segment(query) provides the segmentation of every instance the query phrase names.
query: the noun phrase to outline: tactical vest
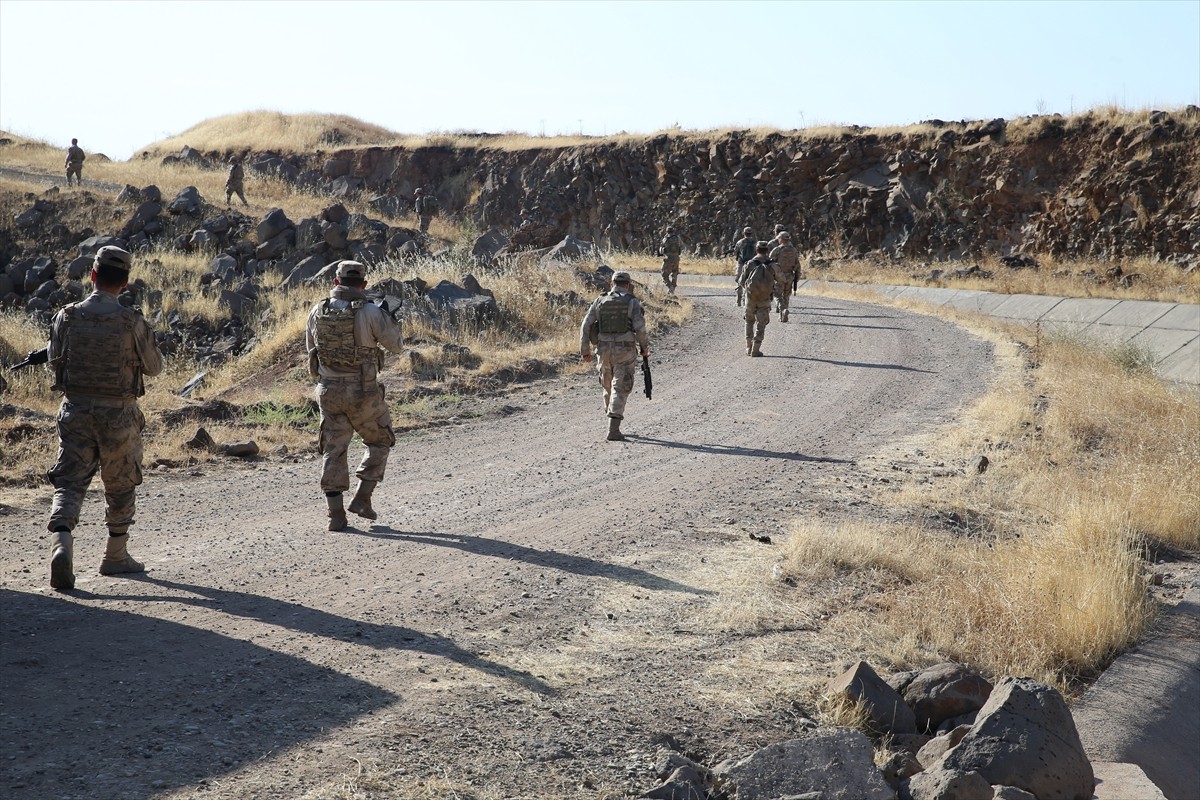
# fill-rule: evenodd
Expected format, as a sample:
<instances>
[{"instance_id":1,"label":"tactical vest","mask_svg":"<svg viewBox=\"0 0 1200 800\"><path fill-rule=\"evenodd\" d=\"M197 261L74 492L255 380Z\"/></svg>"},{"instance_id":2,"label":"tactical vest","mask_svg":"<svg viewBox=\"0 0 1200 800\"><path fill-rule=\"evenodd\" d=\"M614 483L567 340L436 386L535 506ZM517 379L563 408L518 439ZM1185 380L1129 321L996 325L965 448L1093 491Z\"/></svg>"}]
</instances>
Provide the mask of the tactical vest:
<instances>
[{"instance_id":1,"label":"tactical vest","mask_svg":"<svg viewBox=\"0 0 1200 800\"><path fill-rule=\"evenodd\" d=\"M135 311L123 308L115 313L97 314L81 310L78 306L68 306L64 311L65 319L61 358L57 366L55 388L69 395L75 393L106 397L128 399L140 396L144 393L134 340Z\"/></svg>"},{"instance_id":2,"label":"tactical vest","mask_svg":"<svg viewBox=\"0 0 1200 800\"><path fill-rule=\"evenodd\" d=\"M795 271L799 264L798 257L798 251L796 247L792 245L780 245L772 253L778 265L789 273Z\"/></svg>"},{"instance_id":3,"label":"tactical vest","mask_svg":"<svg viewBox=\"0 0 1200 800\"><path fill-rule=\"evenodd\" d=\"M317 357L322 365L335 369L346 370L358 369L374 352L378 348L359 347L356 342L355 333L355 318L364 303L360 300L351 301L347 307L336 308L331 306L330 299L325 299L316 323Z\"/></svg>"},{"instance_id":4,"label":"tactical vest","mask_svg":"<svg viewBox=\"0 0 1200 800\"><path fill-rule=\"evenodd\" d=\"M746 274L744 284L747 294L752 301L761 302L768 301L774 290L774 283L769 265L756 258L745 264Z\"/></svg>"},{"instance_id":5,"label":"tactical vest","mask_svg":"<svg viewBox=\"0 0 1200 800\"><path fill-rule=\"evenodd\" d=\"M682 244L678 235L673 235L665 238L662 249L665 255L677 255L681 254L682 248Z\"/></svg>"},{"instance_id":6,"label":"tactical vest","mask_svg":"<svg viewBox=\"0 0 1200 800\"><path fill-rule=\"evenodd\" d=\"M633 331L632 310L633 295L624 293L610 292L602 300L598 309L598 333L603 334L617 335Z\"/></svg>"}]
</instances>

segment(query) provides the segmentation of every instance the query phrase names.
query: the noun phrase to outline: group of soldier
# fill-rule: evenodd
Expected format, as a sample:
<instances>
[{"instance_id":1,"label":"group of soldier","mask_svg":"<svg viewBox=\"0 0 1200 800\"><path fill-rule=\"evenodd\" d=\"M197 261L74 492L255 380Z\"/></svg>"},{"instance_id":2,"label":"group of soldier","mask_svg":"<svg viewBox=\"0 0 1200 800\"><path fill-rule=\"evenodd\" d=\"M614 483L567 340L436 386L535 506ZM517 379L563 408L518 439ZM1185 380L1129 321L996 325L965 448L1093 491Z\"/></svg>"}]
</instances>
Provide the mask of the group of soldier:
<instances>
[{"instance_id":1,"label":"group of soldier","mask_svg":"<svg viewBox=\"0 0 1200 800\"><path fill-rule=\"evenodd\" d=\"M144 378L160 374L163 364L154 333L140 313L117 299L129 282L133 255L118 246L103 246L95 254L90 276L92 293L82 301L65 307L53 318L45 357L54 373L53 388L64 395L56 421L60 449L48 476L54 490L48 527L51 537L50 585L61 591L75 586L73 536L87 488L98 471L104 487L107 544L98 570L103 576L142 572L145 568L128 551L129 530L134 520L136 487L142 482L142 432L146 422L137 401L144 393ZM336 264L331 294L313 306L306 321L305 341L320 414L321 489L327 500L328 530L341 531L348 525L347 512L369 520L377 519L371 496L384 475L390 451L396 441L383 385L379 381L384 352L400 353L404 345L398 321L366 296L368 267L358 262L344 259ZM645 363L650 351L644 308L633 294L631 274L620 270L612 275L610 289L591 304L580 326L580 355L583 362L594 362L603 391L608 441L624 441L621 425L640 359ZM778 226L773 241L755 241L749 227L735 246L739 305L745 305L747 355L759 356L774 297L781 322L788 321L788 301L798 276L799 262L788 233ZM661 244L663 281L670 296L676 292L682 243L674 228L667 228ZM348 505L343 499L350 486L348 447L356 432L366 448L356 471L357 487ZM233 157L227 181L227 201L236 193L244 202L241 160ZM438 207L418 188L415 207L424 232ZM83 155L67 155L68 178L79 180Z\"/></svg>"}]
</instances>

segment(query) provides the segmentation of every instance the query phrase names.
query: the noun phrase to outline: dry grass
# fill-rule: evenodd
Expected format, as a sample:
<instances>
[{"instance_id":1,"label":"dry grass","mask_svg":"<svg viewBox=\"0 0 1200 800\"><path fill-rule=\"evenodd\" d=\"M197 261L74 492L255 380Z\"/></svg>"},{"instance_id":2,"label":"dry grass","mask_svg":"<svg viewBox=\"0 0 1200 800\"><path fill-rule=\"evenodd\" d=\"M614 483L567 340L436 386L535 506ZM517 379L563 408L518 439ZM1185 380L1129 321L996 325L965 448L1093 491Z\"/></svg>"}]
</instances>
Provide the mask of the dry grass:
<instances>
[{"instance_id":1,"label":"dry grass","mask_svg":"<svg viewBox=\"0 0 1200 800\"><path fill-rule=\"evenodd\" d=\"M356 145L392 145L399 135L387 129L345 115L312 113L306 114L286 114L263 110L221 116L206 120L176 135L140 148L140 152L161 155L177 152L185 146L204 151L240 151L248 149L258 151L309 152Z\"/></svg>"},{"instance_id":2,"label":"dry grass","mask_svg":"<svg viewBox=\"0 0 1200 800\"><path fill-rule=\"evenodd\" d=\"M992 333L1000 347L1000 377L954 428L912 441L931 461L964 464L963 453L984 453L993 462L988 472L939 480L915 479L879 497L902 522L796 523L787 545L784 574L819 584L844 581L851 575L871 586L870 603L837 617L834 629L859 633L865 657L900 668L948 658L973 664L992 674L1029 674L1068 688L1075 679L1094 675L1116 654L1141 638L1154 614L1142 561L1148 546L1161 543L1189 550L1200 549L1200 402L1194 393L1161 383L1145 372L1130 372L1121 358L1067 340L1029 341L1035 362ZM962 524L949 526L932 522L931 511L953 512Z\"/></svg>"}]
</instances>

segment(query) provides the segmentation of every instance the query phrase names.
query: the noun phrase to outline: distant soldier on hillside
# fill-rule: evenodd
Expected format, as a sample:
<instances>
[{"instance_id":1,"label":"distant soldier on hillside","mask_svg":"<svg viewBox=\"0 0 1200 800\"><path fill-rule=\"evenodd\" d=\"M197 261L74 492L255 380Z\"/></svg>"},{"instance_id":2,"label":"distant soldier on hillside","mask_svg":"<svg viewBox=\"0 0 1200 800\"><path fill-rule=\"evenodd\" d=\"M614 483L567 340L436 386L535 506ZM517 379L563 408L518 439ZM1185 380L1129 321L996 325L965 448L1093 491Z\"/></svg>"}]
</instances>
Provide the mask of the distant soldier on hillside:
<instances>
[{"instance_id":1,"label":"distant soldier on hillside","mask_svg":"<svg viewBox=\"0 0 1200 800\"><path fill-rule=\"evenodd\" d=\"M227 206L230 204L233 194L237 194L244 206L248 206L244 193L244 168L239 157L235 155L229 159L229 169L225 188L227 196Z\"/></svg>"},{"instance_id":2,"label":"distant soldier on hillside","mask_svg":"<svg viewBox=\"0 0 1200 800\"><path fill-rule=\"evenodd\" d=\"M77 144L77 139L72 138L71 144L66 153L65 165L67 186L71 186L71 177L74 176L76 181L76 185L81 185L81 170L86 156L83 150Z\"/></svg>"},{"instance_id":3,"label":"distant soldier on hillside","mask_svg":"<svg viewBox=\"0 0 1200 800\"><path fill-rule=\"evenodd\" d=\"M415 193L414 204L414 210L419 220L419 228L422 233L426 233L428 229L432 217L438 213L439 205L435 196L425 194L423 188L418 188Z\"/></svg>"},{"instance_id":4,"label":"distant soldier on hillside","mask_svg":"<svg viewBox=\"0 0 1200 800\"><path fill-rule=\"evenodd\" d=\"M676 289L680 267L680 255L682 251L682 242L674 228L670 226L666 228L665 235L659 249L663 259L661 272L663 280L669 294L673 295Z\"/></svg>"}]
</instances>

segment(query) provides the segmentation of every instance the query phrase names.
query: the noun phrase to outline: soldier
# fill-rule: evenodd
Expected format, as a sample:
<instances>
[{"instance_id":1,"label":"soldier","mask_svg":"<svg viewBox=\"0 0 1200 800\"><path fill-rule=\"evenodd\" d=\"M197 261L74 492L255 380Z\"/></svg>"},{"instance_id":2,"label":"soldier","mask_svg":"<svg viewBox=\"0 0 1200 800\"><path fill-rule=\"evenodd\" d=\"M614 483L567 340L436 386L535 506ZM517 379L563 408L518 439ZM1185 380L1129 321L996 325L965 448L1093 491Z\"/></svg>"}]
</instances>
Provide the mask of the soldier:
<instances>
[{"instance_id":1,"label":"soldier","mask_svg":"<svg viewBox=\"0 0 1200 800\"><path fill-rule=\"evenodd\" d=\"M327 500L330 531L341 531L348 525L342 496L349 488L347 450L354 432L359 434L367 448L356 473L359 483L347 510L370 521L378 516L370 504L374 488L383 478L390 449L395 443L389 407L385 401L385 390L377 379L383 356L380 347L397 354L404 348L400 326L389 314L366 299L366 267L357 261L338 261L331 297L317 303L309 314L305 331L310 373L317 382L317 400L321 414L319 444L323 457L321 485Z\"/></svg>"},{"instance_id":2,"label":"soldier","mask_svg":"<svg viewBox=\"0 0 1200 800\"><path fill-rule=\"evenodd\" d=\"M785 231L785 226L782 224L775 224L773 230L773 238L768 243L769 248L773 250L780 242L780 234Z\"/></svg>"},{"instance_id":3,"label":"soldier","mask_svg":"<svg viewBox=\"0 0 1200 800\"><path fill-rule=\"evenodd\" d=\"M229 159L229 169L225 188L227 196L227 206L229 206L231 201L232 196L236 193L243 203L244 206L249 206L244 195L244 168L239 157L235 155Z\"/></svg>"},{"instance_id":4,"label":"soldier","mask_svg":"<svg viewBox=\"0 0 1200 800\"><path fill-rule=\"evenodd\" d=\"M432 195L426 196L422 188L418 188L415 193L414 204L414 210L419 219L419 228L422 233L427 233L431 218L438 212L438 204L436 198Z\"/></svg>"},{"instance_id":5,"label":"soldier","mask_svg":"<svg viewBox=\"0 0 1200 800\"><path fill-rule=\"evenodd\" d=\"M582 361L591 362L595 350L600 384L604 389L605 407L609 422L607 441L625 441L625 436L619 431L628 395L632 391L638 363L638 352L643 357L649 356L649 342L642 306L632 294L632 280L629 272L619 271L613 275L611 289L592 304L580 327L580 349Z\"/></svg>"},{"instance_id":6,"label":"soldier","mask_svg":"<svg viewBox=\"0 0 1200 800\"><path fill-rule=\"evenodd\" d=\"M130 556L127 547L135 510L135 487L142 482L142 431L146 422L136 400L144 393L143 377L159 375L163 364L152 329L137 310L120 304L118 297L129 281L131 253L114 246L104 246L96 253L91 272L92 293L82 301L66 306L53 318L47 355L55 376L54 388L65 395L56 422L59 441L58 457L47 475L55 490L48 527L52 537L50 584L56 590L74 589L73 535L88 486L98 469L104 486L108 537L99 571L102 576L142 572L145 566Z\"/></svg>"},{"instance_id":7,"label":"soldier","mask_svg":"<svg viewBox=\"0 0 1200 800\"><path fill-rule=\"evenodd\" d=\"M77 146L77 138L72 138L71 145L67 150L65 162L66 176L67 185L70 186L72 175L74 175L76 180L76 185L81 185L81 170L86 156L83 150Z\"/></svg>"},{"instance_id":8,"label":"soldier","mask_svg":"<svg viewBox=\"0 0 1200 800\"><path fill-rule=\"evenodd\" d=\"M669 294L675 294L680 266L680 256L682 249L682 243L674 228L669 226L665 232L665 236L659 248L659 254L663 256L662 271L663 280Z\"/></svg>"},{"instance_id":9,"label":"soldier","mask_svg":"<svg viewBox=\"0 0 1200 800\"><path fill-rule=\"evenodd\" d=\"M532 218L528 209L522 208L520 211L520 218L517 230L519 230L527 228L533 225L534 221Z\"/></svg>"},{"instance_id":10,"label":"soldier","mask_svg":"<svg viewBox=\"0 0 1200 800\"><path fill-rule=\"evenodd\" d=\"M765 332L765 327L769 324L772 294L777 282L775 271L769 260L767 241L759 241L756 245L756 255L743 266L738 279L738 301L745 306L745 320L746 354L755 357L762 357L761 346Z\"/></svg>"},{"instance_id":11,"label":"soldier","mask_svg":"<svg viewBox=\"0 0 1200 800\"><path fill-rule=\"evenodd\" d=\"M743 237L736 242L734 246L734 253L737 263L737 268L734 276L739 279L741 274L743 265L754 257L756 251L757 241L753 236L753 230L749 227L743 228Z\"/></svg>"},{"instance_id":12,"label":"soldier","mask_svg":"<svg viewBox=\"0 0 1200 800\"><path fill-rule=\"evenodd\" d=\"M779 241L779 245L772 249L769 255L769 259L775 268L777 281L775 289L775 296L777 300L777 311L780 316L781 323L787 323L789 319L789 305L790 297L798 280L800 267L797 248L791 244L790 232L782 231L776 237Z\"/></svg>"}]
</instances>

